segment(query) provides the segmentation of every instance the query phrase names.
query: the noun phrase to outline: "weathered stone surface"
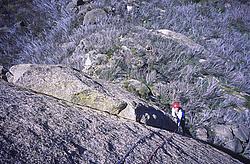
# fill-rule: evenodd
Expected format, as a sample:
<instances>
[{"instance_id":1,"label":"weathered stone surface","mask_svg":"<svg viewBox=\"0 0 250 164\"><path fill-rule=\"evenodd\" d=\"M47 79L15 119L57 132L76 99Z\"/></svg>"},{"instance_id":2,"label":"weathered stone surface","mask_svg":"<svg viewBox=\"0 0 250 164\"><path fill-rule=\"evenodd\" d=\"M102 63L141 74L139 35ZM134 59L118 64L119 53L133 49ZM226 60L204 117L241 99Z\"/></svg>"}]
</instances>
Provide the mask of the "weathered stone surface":
<instances>
[{"instance_id":1,"label":"weathered stone surface","mask_svg":"<svg viewBox=\"0 0 250 164\"><path fill-rule=\"evenodd\" d=\"M243 150L242 146L239 140L240 139L234 138L235 139L231 140L225 144L225 148L227 148L232 151L237 153L241 153Z\"/></svg>"},{"instance_id":2,"label":"weathered stone surface","mask_svg":"<svg viewBox=\"0 0 250 164\"><path fill-rule=\"evenodd\" d=\"M14 74L8 76L8 81L20 86L31 89L37 92L43 93L81 105L86 106L93 108L97 110L104 111L132 120L140 122L144 115L150 115L149 119L147 120L146 124L153 126L171 130L173 123L170 118L160 111L155 107L149 105L123 89L117 85L104 82L105 81L97 81L87 76L82 72L58 65L35 65L25 64L23 65L18 65L11 67L10 71Z\"/></svg>"},{"instance_id":3,"label":"weathered stone surface","mask_svg":"<svg viewBox=\"0 0 250 164\"><path fill-rule=\"evenodd\" d=\"M215 149L208 145L203 144L192 139L162 130L152 128L143 126L137 123L115 117L106 113L95 111L86 107L77 106L70 103L47 96L35 93L28 90L19 88L0 80L0 163L210 163L233 163L241 163L228 155Z\"/></svg>"},{"instance_id":4,"label":"weathered stone surface","mask_svg":"<svg viewBox=\"0 0 250 164\"><path fill-rule=\"evenodd\" d=\"M249 136L250 132L249 128L247 128L247 127L243 125L238 125L240 126L234 126L232 129L233 133L235 136L236 137L241 141L243 142L247 142L249 140Z\"/></svg>"},{"instance_id":5,"label":"weathered stone surface","mask_svg":"<svg viewBox=\"0 0 250 164\"><path fill-rule=\"evenodd\" d=\"M215 144L220 144L220 142L223 143L225 142L233 139L233 135L232 133L231 126L229 125L216 125L211 128L213 129L211 129L215 139Z\"/></svg>"},{"instance_id":6,"label":"weathered stone surface","mask_svg":"<svg viewBox=\"0 0 250 164\"><path fill-rule=\"evenodd\" d=\"M244 150L243 154L246 158L250 159L250 142L247 143L249 144L247 144L245 149Z\"/></svg>"},{"instance_id":7,"label":"weathered stone surface","mask_svg":"<svg viewBox=\"0 0 250 164\"><path fill-rule=\"evenodd\" d=\"M204 128L199 128L195 130L196 138L203 141L208 141L208 139L207 130Z\"/></svg>"},{"instance_id":8,"label":"weathered stone surface","mask_svg":"<svg viewBox=\"0 0 250 164\"><path fill-rule=\"evenodd\" d=\"M90 11L85 14L83 23L86 25L90 24L94 24L97 23L101 21L105 21L107 19L107 15L105 11L101 9L94 9Z\"/></svg>"}]
</instances>

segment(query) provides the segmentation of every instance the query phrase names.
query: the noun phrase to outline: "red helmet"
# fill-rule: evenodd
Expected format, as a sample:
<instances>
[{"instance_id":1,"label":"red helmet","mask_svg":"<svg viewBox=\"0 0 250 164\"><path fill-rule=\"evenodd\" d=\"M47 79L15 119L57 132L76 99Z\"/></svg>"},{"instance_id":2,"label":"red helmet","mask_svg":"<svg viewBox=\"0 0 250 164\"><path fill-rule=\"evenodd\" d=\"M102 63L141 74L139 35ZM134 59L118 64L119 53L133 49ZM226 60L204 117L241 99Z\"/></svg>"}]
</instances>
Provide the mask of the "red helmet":
<instances>
[{"instance_id":1,"label":"red helmet","mask_svg":"<svg viewBox=\"0 0 250 164\"><path fill-rule=\"evenodd\" d=\"M178 108L179 109L181 107L180 102L173 102L172 104L172 108Z\"/></svg>"}]
</instances>

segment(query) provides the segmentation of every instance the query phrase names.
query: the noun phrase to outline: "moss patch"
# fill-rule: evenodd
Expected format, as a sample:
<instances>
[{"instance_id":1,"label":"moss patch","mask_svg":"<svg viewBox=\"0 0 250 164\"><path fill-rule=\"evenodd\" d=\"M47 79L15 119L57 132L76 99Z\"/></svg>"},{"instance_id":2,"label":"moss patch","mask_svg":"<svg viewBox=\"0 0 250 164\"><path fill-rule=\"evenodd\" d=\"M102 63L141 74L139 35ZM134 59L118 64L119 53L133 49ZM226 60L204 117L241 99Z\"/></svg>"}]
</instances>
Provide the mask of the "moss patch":
<instances>
[{"instance_id":1,"label":"moss patch","mask_svg":"<svg viewBox=\"0 0 250 164\"><path fill-rule=\"evenodd\" d=\"M249 33L250 31L250 29L246 24L241 18L236 18L238 19L234 19L230 21L229 26L230 26L242 33Z\"/></svg>"},{"instance_id":2,"label":"moss patch","mask_svg":"<svg viewBox=\"0 0 250 164\"><path fill-rule=\"evenodd\" d=\"M118 101L116 101L100 93L90 90L84 90L84 91L74 94L71 100L74 103L81 105L87 106L101 111L105 111L110 113L113 114L119 114L121 110L125 109L127 105L126 103Z\"/></svg>"}]
</instances>

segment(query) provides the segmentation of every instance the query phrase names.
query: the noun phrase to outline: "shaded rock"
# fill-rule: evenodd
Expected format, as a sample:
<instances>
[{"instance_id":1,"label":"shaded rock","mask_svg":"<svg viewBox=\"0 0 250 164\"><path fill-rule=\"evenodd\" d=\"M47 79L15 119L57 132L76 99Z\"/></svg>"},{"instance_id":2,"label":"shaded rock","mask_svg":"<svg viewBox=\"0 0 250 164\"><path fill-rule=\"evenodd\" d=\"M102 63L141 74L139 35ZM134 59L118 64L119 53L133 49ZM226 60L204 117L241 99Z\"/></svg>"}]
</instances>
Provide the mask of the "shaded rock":
<instances>
[{"instance_id":1,"label":"shaded rock","mask_svg":"<svg viewBox=\"0 0 250 164\"><path fill-rule=\"evenodd\" d=\"M168 116L158 110L157 107L153 107L149 105L123 89L119 86L114 84L107 83L103 81L94 80L82 72L72 69L58 65L37 65L25 64L23 65L18 65L11 67L10 71L13 73L13 76L9 74L8 81L20 86L31 89L37 92L43 93L49 95L81 105L96 109L96 110L105 111L109 113L113 114L132 120L140 122L143 115L150 112L150 119L147 124L152 126L159 127L166 129L171 129L171 121Z\"/></svg>"},{"instance_id":2,"label":"shaded rock","mask_svg":"<svg viewBox=\"0 0 250 164\"><path fill-rule=\"evenodd\" d=\"M152 107L145 108L145 106L139 103L135 110L136 117L136 121L144 124L147 125L155 127L162 128L173 131L177 129L175 129L176 124L171 120L171 118L166 115L161 111L160 110L156 110L154 109L156 108Z\"/></svg>"},{"instance_id":3,"label":"shaded rock","mask_svg":"<svg viewBox=\"0 0 250 164\"><path fill-rule=\"evenodd\" d=\"M77 0L76 5L79 6L83 5L87 3L91 2L91 0Z\"/></svg>"},{"instance_id":4,"label":"shaded rock","mask_svg":"<svg viewBox=\"0 0 250 164\"><path fill-rule=\"evenodd\" d=\"M3 73L4 69L3 66L0 65L0 79L4 78L3 77Z\"/></svg>"},{"instance_id":5,"label":"shaded rock","mask_svg":"<svg viewBox=\"0 0 250 164\"><path fill-rule=\"evenodd\" d=\"M105 21L107 19L107 15L105 11L101 9L94 9L90 11L85 14L83 23L86 25L91 24L95 24L101 21Z\"/></svg>"},{"instance_id":6,"label":"shaded rock","mask_svg":"<svg viewBox=\"0 0 250 164\"><path fill-rule=\"evenodd\" d=\"M210 146L176 134L165 131L143 126L137 123L117 118L102 112L94 111L86 107L82 107L44 95L34 93L29 90L19 88L0 80L0 141L1 145L0 150L0 163L143 163L211 163L230 163L235 164L240 162L226 154L217 150Z\"/></svg>"},{"instance_id":7,"label":"shaded rock","mask_svg":"<svg viewBox=\"0 0 250 164\"><path fill-rule=\"evenodd\" d=\"M96 58L93 62L93 63L95 66L99 65L103 65L107 63L108 62L108 58L106 54L98 54L97 53Z\"/></svg>"},{"instance_id":8,"label":"shaded rock","mask_svg":"<svg viewBox=\"0 0 250 164\"><path fill-rule=\"evenodd\" d=\"M250 143L249 141L245 148L243 154L246 158L250 159Z\"/></svg>"},{"instance_id":9,"label":"shaded rock","mask_svg":"<svg viewBox=\"0 0 250 164\"><path fill-rule=\"evenodd\" d=\"M243 150L242 146L239 139L235 138L234 139L227 142L226 142L224 147L236 153L241 153Z\"/></svg>"},{"instance_id":10,"label":"shaded rock","mask_svg":"<svg viewBox=\"0 0 250 164\"><path fill-rule=\"evenodd\" d=\"M8 69L0 65L0 79L2 79L6 81L7 81L7 75L5 74L10 73L11 74Z\"/></svg>"},{"instance_id":11,"label":"shaded rock","mask_svg":"<svg viewBox=\"0 0 250 164\"><path fill-rule=\"evenodd\" d=\"M243 125L238 125L240 126L234 126L232 129L233 133L235 136L236 137L241 141L243 142L247 142L249 140L249 136L250 132L249 128L247 128L247 127Z\"/></svg>"}]
</instances>

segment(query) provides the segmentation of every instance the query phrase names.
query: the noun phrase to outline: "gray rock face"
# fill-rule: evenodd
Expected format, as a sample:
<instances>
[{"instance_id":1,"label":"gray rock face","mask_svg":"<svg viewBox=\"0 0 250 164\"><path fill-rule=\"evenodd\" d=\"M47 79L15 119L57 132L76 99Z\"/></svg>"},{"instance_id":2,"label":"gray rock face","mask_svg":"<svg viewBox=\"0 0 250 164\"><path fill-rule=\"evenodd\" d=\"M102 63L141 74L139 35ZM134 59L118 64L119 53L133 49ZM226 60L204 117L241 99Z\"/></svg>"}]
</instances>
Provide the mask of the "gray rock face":
<instances>
[{"instance_id":1,"label":"gray rock face","mask_svg":"<svg viewBox=\"0 0 250 164\"><path fill-rule=\"evenodd\" d=\"M249 146L249 129L247 128L243 125L237 125L239 126L233 125L216 125L212 127L212 134L214 139L213 144L225 147L225 148L230 150L238 154L240 154L247 158L249 158L250 151Z\"/></svg>"},{"instance_id":2,"label":"gray rock face","mask_svg":"<svg viewBox=\"0 0 250 164\"><path fill-rule=\"evenodd\" d=\"M214 140L215 144L218 144L226 142L232 139L233 139L233 135L232 133L231 126L223 125L217 125L213 127L212 130L213 135L214 133L215 141Z\"/></svg>"},{"instance_id":3,"label":"gray rock face","mask_svg":"<svg viewBox=\"0 0 250 164\"><path fill-rule=\"evenodd\" d=\"M241 163L228 155L215 149L208 145L203 144L192 139L180 136L176 134L165 131L143 126L137 123L115 117L106 113L95 111L89 108L74 105L70 103L47 96L35 93L28 90L15 87L8 83L0 80L0 156L0 163L210 163L233 163Z\"/></svg>"},{"instance_id":4,"label":"gray rock face","mask_svg":"<svg viewBox=\"0 0 250 164\"><path fill-rule=\"evenodd\" d=\"M153 126L158 127L165 129L173 130L173 123L170 118L160 111L155 107L149 105L128 92L120 88L119 86L101 81L97 81L92 79L88 76L81 72L65 67L57 65L36 65L25 64L21 65L18 65L11 67L10 71L14 75L9 75L8 81L20 86L31 89L37 92L42 93L53 96L57 98L69 101L83 106L87 106L94 109L107 112L121 117L140 122ZM146 122L140 120L144 118L144 115L148 115Z\"/></svg>"}]
</instances>

